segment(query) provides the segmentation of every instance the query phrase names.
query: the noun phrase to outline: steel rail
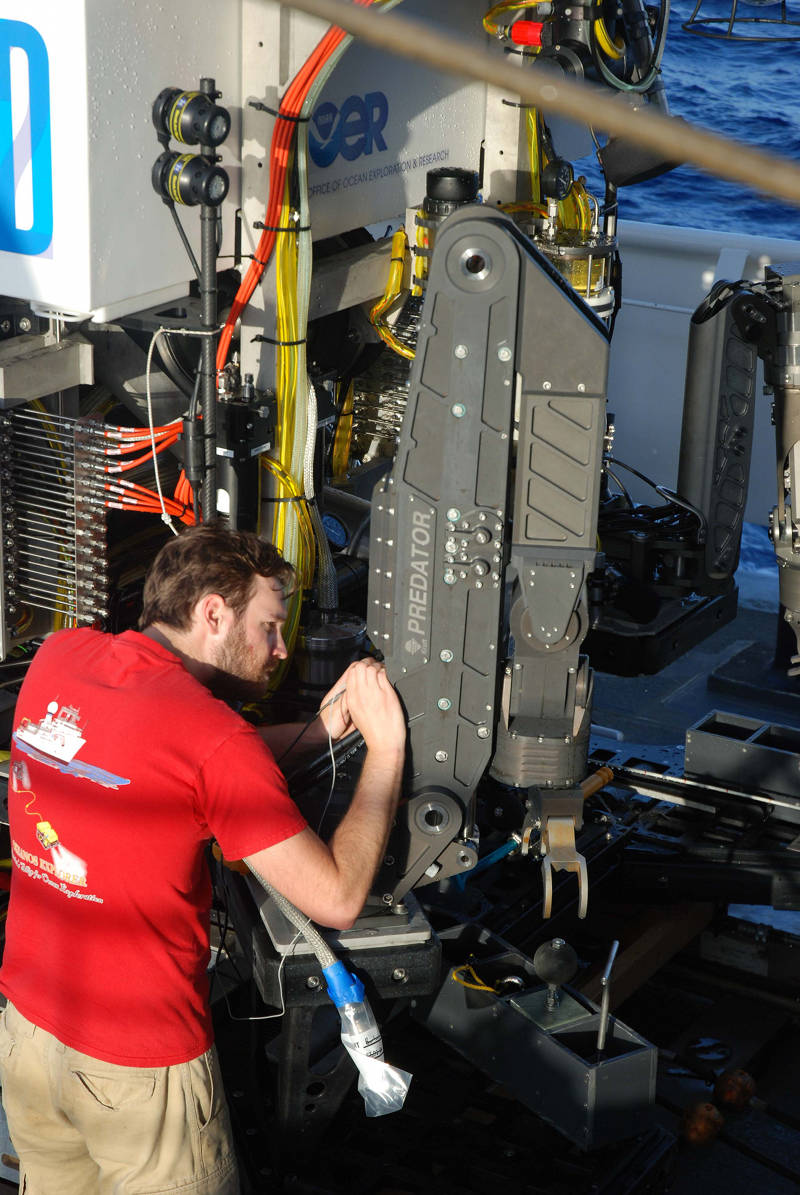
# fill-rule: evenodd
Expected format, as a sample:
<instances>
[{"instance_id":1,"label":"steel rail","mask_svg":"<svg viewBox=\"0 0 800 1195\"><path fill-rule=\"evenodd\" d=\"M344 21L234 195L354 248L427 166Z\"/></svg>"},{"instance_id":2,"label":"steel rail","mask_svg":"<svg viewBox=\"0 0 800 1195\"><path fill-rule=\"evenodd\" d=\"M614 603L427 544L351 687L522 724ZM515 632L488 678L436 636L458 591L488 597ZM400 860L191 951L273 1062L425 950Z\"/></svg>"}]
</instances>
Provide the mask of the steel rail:
<instances>
[{"instance_id":1,"label":"steel rail","mask_svg":"<svg viewBox=\"0 0 800 1195\"><path fill-rule=\"evenodd\" d=\"M535 70L513 69L505 56L490 52L476 40L413 18L354 5L346 0L277 0L281 5L299 10L340 28L377 48L417 61L447 74L489 83L546 112L556 113L660 153L667 161L692 164L704 171L800 206L800 167L783 158L651 110L631 108L625 99L598 85L565 78L558 70L538 64Z\"/></svg>"}]
</instances>

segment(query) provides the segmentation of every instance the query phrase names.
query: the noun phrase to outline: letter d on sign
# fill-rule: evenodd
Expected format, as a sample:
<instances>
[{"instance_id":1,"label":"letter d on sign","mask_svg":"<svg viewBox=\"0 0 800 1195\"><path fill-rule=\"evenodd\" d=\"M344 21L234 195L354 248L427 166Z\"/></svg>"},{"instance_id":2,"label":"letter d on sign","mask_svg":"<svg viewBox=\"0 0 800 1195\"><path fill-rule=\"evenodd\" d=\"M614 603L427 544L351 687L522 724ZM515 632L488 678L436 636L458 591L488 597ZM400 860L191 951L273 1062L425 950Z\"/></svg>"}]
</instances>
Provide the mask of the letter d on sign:
<instances>
[{"instance_id":1,"label":"letter d on sign","mask_svg":"<svg viewBox=\"0 0 800 1195\"><path fill-rule=\"evenodd\" d=\"M0 251L31 255L43 253L52 241L53 215L49 73L48 52L39 33L31 26L22 22L0 19Z\"/></svg>"}]
</instances>

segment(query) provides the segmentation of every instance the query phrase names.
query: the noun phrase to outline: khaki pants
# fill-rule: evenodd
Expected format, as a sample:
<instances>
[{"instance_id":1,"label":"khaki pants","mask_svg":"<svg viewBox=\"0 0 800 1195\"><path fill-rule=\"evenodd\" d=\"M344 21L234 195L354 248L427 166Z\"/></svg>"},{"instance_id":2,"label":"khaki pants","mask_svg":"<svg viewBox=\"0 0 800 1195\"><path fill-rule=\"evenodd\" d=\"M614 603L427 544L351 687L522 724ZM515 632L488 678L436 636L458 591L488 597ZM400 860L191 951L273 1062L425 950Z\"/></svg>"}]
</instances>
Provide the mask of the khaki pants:
<instances>
[{"instance_id":1,"label":"khaki pants","mask_svg":"<svg viewBox=\"0 0 800 1195\"><path fill-rule=\"evenodd\" d=\"M9 1003L0 1020L0 1082L10 1135L21 1162L20 1192L26 1195L157 1195L171 1191L184 1195L238 1195L239 1183L219 1065L214 1050L185 1064L161 1068L126 1067L99 1061L70 1048L27 1020Z\"/></svg>"}]
</instances>

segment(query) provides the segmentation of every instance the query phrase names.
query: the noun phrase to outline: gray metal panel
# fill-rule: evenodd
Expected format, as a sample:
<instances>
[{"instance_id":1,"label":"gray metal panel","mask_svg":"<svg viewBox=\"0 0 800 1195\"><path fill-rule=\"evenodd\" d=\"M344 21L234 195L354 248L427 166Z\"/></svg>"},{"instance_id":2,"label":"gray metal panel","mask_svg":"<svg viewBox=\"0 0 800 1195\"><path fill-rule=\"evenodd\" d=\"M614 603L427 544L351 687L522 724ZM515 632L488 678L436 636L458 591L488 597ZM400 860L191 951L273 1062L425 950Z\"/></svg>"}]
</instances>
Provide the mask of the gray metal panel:
<instances>
[{"instance_id":1,"label":"gray metal panel","mask_svg":"<svg viewBox=\"0 0 800 1195\"><path fill-rule=\"evenodd\" d=\"M497 695L497 661L503 593L501 573L513 408L513 385L520 254L503 221L486 220L482 209L469 209L446 222L438 234L410 385L407 410L393 471L374 495L368 630L386 656L387 668L404 703L410 725L410 782L406 841L393 854L396 863L379 878L379 886L399 898L439 856L455 835L469 835L472 823L468 810L475 788L490 761ZM455 853L452 866L471 866L475 855L464 849ZM464 263L481 258L486 270L471 273Z\"/></svg>"}]
</instances>

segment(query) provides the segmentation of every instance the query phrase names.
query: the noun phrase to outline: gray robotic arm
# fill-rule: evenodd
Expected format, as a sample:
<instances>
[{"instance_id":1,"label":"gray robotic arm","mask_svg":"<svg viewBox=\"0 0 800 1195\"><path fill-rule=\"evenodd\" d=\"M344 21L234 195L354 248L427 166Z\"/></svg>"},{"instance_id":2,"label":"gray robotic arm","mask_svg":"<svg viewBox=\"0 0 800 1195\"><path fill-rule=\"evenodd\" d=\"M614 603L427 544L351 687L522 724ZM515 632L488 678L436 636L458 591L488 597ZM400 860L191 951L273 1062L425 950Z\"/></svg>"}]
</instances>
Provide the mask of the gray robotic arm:
<instances>
[{"instance_id":1,"label":"gray robotic arm","mask_svg":"<svg viewBox=\"0 0 800 1195\"><path fill-rule=\"evenodd\" d=\"M587 630L586 579L594 564L605 413L608 328L504 214L477 206L460 209L441 226L433 259L404 423L393 470L373 495L368 627L406 708L409 725L409 772L403 805L375 891L383 906L396 906L410 888L471 870L478 858L473 826L475 790L485 771L520 790L528 808L523 845L538 823L545 852L545 879L552 865L579 873L582 911L586 907L585 871L575 847L575 828L580 825L589 735L591 679L578 647Z\"/></svg>"}]
</instances>

